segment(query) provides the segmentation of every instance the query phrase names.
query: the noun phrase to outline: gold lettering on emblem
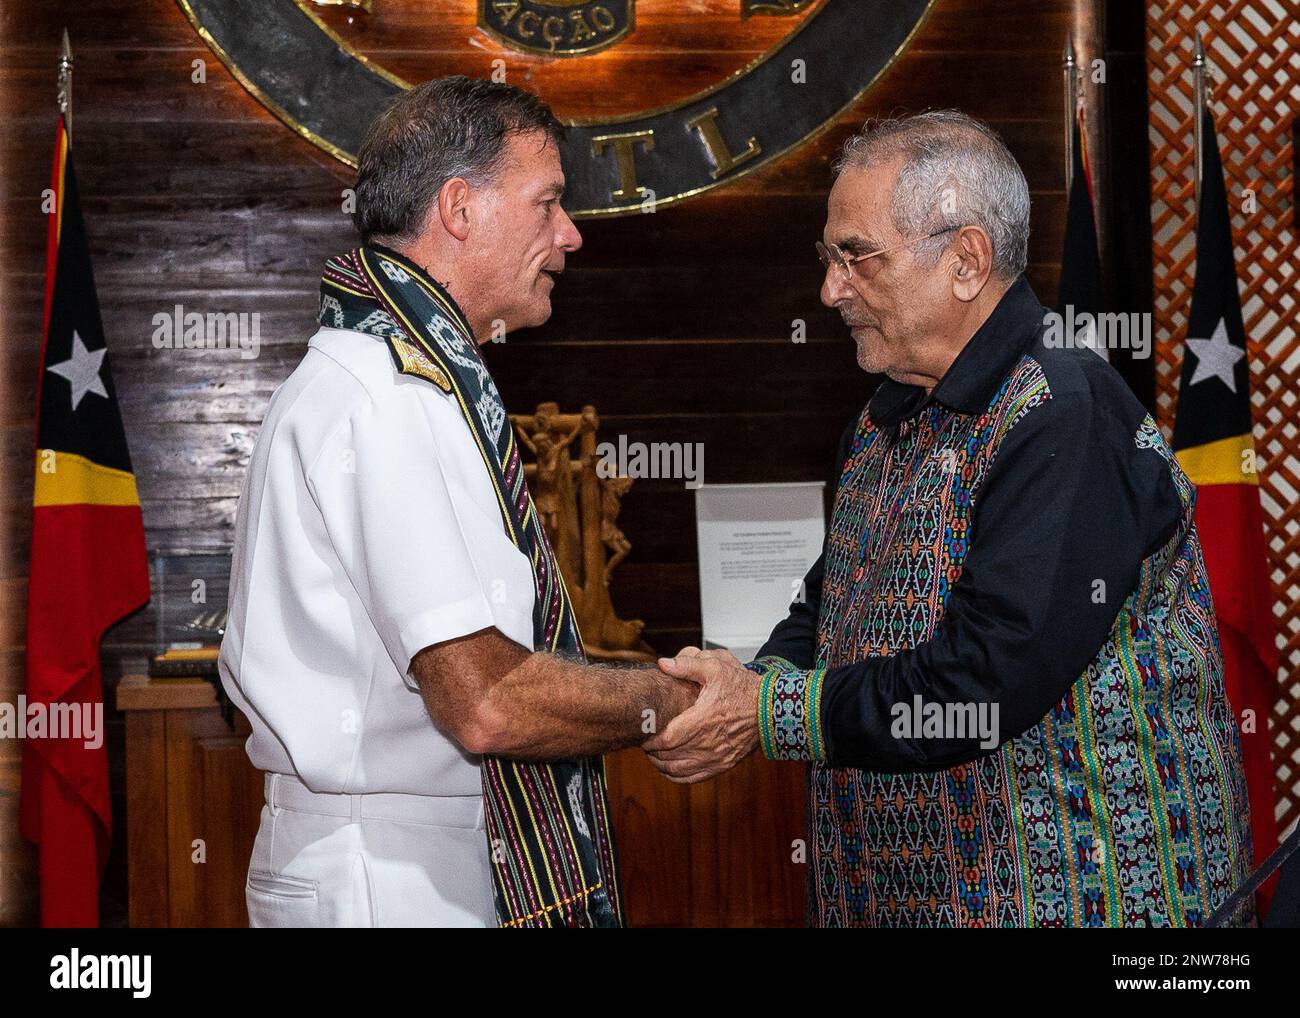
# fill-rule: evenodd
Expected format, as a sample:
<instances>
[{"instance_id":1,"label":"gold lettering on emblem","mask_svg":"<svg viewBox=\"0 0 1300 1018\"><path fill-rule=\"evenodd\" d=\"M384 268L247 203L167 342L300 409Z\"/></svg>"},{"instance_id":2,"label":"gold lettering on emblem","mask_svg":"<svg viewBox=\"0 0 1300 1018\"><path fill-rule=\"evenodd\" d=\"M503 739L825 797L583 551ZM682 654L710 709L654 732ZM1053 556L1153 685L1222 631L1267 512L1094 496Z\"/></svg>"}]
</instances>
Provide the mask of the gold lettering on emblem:
<instances>
[{"instance_id":1,"label":"gold lettering on emblem","mask_svg":"<svg viewBox=\"0 0 1300 1018\"><path fill-rule=\"evenodd\" d=\"M750 138L744 151L734 155L729 149L717 124L718 108L712 107L687 122L687 130L697 130L709 157L714 166L711 176L716 180L759 155L762 150L755 137Z\"/></svg>"},{"instance_id":2,"label":"gold lettering on emblem","mask_svg":"<svg viewBox=\"0 0 1300 1018\"><path fill-rule=\"evenodd\" d=\"M564 29L564 23L562 19L556 16L548 16L542 23L542 35L552 50L563 39Z\"/></svg>"},{"instance_id":3,"label":"gold lettering on emblem","mask_svg":"<svg viewBox=\"0 0 1300 1018\"><path fill-rule=\"evenodd\" d=\"M532 53L571 55L605 48L630 33L634 25L635 0L607 0L604 4L591 0L478 0L480 26L512 47ZM342 0L316 0L316 2L342 2Z\"/></svg>"},{"instance_id":4,"label":"gold lettering on emblem","mask_svg":"<svg viewBox=\"0 0 1300 1018\"><path fill-rule=\"evenodd\" d=\"M619 188L611 192L611 199L619 202L632 201L642 198L647 190L637 183L634 150L634 146L639 143L645 152L653 151L655 146L653 128L643 131L597 136L592 139L592 155L599 158L608 148L613 148L619 179Z\"/></svg>"},{"instance_id":5,"label":"gold lettering on emblem","mask_svg":"<svg viewBox=\"0 0 1300 1018\"><path fill-rule=\"evenodd\" d=\"M596 33L587 23L581 11L575 11L570 14L572 25L572 40L577 44L596 37Z\"/></svg>"}]
</instances>

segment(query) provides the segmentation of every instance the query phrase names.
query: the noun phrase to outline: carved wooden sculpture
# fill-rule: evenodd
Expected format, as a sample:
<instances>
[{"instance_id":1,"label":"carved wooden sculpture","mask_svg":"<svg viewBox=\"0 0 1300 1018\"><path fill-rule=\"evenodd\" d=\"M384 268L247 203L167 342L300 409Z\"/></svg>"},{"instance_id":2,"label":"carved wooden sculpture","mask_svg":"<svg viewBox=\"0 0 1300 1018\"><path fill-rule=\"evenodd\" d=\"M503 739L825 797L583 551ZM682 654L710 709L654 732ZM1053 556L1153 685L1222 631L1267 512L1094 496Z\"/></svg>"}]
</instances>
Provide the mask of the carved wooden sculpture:
<instances>
[{"instance_id":1,"label":"carved wooden sculpture","mask_svg":"<svg viewBox=\"0 0 1300 1018\"><path fill-rule=\"evenodd\" d=\"M525 464L525 474L546 534L554 550L577 617L588 657L610 660L654 660L654 651L640 637L645 622L618 618L609 593L609 581L614 569L631 550L631 544L617 525L621 501L633 483L630 477L603 478L597 473L596 434L600 422L593 406L585 406L580 414L561 414L557 403L540 403L534 415L509 415L521 445L532 454L536 462ZM568 450L578 440L576 459Z\"/></svg>"}]
</instances>

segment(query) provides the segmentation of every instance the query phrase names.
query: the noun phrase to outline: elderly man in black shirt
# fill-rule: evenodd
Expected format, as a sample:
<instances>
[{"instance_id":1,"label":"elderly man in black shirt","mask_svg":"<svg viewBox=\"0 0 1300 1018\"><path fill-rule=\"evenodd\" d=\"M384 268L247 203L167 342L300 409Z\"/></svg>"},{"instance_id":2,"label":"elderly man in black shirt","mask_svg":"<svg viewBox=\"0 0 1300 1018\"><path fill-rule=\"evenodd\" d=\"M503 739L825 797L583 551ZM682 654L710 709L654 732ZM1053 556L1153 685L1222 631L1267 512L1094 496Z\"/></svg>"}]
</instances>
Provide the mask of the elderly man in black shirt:
<instances>
[{"instance_id":1,"label":"elderly man in black shirt","mask_svg":"<svg viewBox=\"0 0 1300 1018\"><path fill-rule=\"evenodd\" d=\"M815 924L887 926L1200 925L1250 869L1249 821L1237 730L1225 693L1218 637L1193 511L1195 492L1154 423L1114 370L1093 350L1043 341L1049 317L1024 278L1030 202L1022 171L993 131L959 112L941 111L885 122L851 139L838 166L819 253L826 267L821 300L839 310L855 341L860 368L887 376L840 442L835 506L822 555L805 578L804 594L748 667L723 652L687 649L660 667L702 685L699 702L645 746L660 769L676 781L697 781L721 772L758 747L771 759L810 761L810 916Z\"/></svg>"}]
</instances>

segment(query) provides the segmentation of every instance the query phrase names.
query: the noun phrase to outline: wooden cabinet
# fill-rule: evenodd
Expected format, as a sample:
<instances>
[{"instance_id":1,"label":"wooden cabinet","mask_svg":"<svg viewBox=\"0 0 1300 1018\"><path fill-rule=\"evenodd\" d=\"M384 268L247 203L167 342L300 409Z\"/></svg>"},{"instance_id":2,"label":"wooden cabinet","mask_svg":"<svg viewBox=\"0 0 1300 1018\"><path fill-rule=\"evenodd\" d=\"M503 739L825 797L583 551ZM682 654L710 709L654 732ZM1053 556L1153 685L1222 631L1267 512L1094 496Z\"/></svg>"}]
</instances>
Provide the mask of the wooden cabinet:
<instances>
[{"instance_id":1,"label":"wooden cabinet","mask_svg":"<svg viewBox=\"0 0 1300 1018\"><path fill-rule=\"evenodd\" d=\"M212 686L201 680L156 681L132 675L119 683L116 702L127 718L127 809L129 920L131 927L246 927L244 882L263 800L262 776L249 762L244 747L250 728L238 711L233 732L221 717ZM799 860L797 840L805 838L803 765L775 764L754 756L728 774L702 785L682 786L661 778L638 749L607 757L611 804L628 920L634 926L765 926L802 924L806 864Z\"/></svg>"},{"instance_id":2,"label":"wooden cabinet","mask_svg":"<svg viewBox=\"0 0 1300 1018\"><path fill-rule=\"evenodd\" d=\"M155 681L140 676L123 677L117 689L117 704L126 717L127 810L129 922L132 927L247 927L244 882L263 800L262 775L249 762L244 746L250 730L245 719L236 712L234 732L221 716L212 685L200 679Z\"/></svg>"},{"instance_id":3,"label":"wooden cabinet","mask_svg":"<svg viewBox=\"0 0 1300 1018\"><path fill-rule=\"evenodd\" d=\"M690 786L671 783L657 772L639 749L607 756L611 808L628 922L636 926L702 927L729 926L802 926L805 912L806 853L800 853L801 843L807 838L805 816L806 765L769 762L756 753L730 772L710 781Z\"/></svg>"}]
</instances>

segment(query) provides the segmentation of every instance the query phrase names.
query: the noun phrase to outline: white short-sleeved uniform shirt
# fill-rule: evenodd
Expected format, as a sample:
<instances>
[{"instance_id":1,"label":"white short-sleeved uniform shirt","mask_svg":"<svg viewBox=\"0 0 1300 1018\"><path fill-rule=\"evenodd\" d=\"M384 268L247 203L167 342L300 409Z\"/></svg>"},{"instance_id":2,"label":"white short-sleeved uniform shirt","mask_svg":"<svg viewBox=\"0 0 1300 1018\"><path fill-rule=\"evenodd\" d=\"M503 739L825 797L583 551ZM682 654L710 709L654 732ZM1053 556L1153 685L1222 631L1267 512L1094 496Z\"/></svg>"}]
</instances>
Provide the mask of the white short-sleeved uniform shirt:
<instances>
[{"instance_id":1,"label":"white short-sleeved uniform shirt","mask_svg":"<svg viewBox=\"0 0 1300 1018\"><path fill-rule=\"evenodd\" d=\"M411 658L422 648L493 626L526 648L532 648L533 577L527 558L506 538L494 489L471 433L452 397L424 379L398 373L385 341L365 333L325 328L316 333L302 362L274 394L253 452L238 512L232 569L229 620L218 663L224 687L252 724L248 753L256 768L296 775L314 792L481 795L478 761L436 728L408 671Z\"/></svg>"}]
</instances>

